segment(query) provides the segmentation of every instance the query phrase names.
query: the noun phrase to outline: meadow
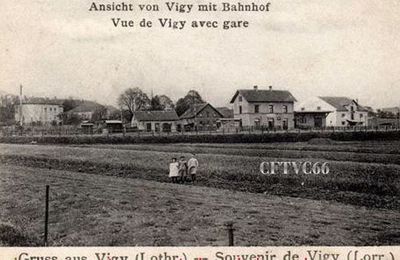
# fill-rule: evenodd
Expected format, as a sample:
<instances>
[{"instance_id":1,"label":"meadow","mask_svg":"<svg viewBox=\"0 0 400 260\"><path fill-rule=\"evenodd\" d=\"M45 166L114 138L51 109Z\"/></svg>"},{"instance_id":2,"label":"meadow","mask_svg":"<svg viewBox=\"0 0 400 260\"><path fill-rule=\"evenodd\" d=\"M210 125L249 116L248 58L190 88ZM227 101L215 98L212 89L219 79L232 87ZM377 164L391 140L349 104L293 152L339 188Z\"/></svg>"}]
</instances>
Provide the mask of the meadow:
<instances>
[{"instance_id":1,"label":"meadow","mask_svg":"<svg viewBox=\"0 0 400 260\"><path fill-rule=\"evenodd\" d=\"M4 144L0 145L0 160L4 163L34 167L55 169L131 178L137 178L161 182L169 182L168 173L168 164L172 157L178 157L182 155L189 157L191 153L195 153L201 165L197 185L255 193L259 193L316 199L334 200L340 202L361 206L396 209L400 208L399 192L400 188L400 155L398 142L372 142L358 148L356 143L337 143L330 145L310 145L306 143L262 144L253 145L233 144L175 144L107 145L85 145L65 146L43 145L18 145ZM260 165L262 161L328 162L331 172L327 175L282 174L272 175L264 175L260 173ZM391 153L379 153L387 150Z\"/></svg>"},{"instance_id":2,"label":"meadow","mask_svg":"<svg viewBox=\"0 0 400 260\"><path fill-rule=\"evenodd\" d=\"M59 208L55 209L57 215L64 214L71 215L71 223L61 221L61 216L53 223L59 235L52 241L56 245L72 245L75 238L79 245L224 245L225 239L220 228L224 220L233 219L241 224L241 245L342 245L346 244L363 245L384 245L400 243L398 216L400 205L400 141L358 141L346 142L337 141L329 143L314 144L310 142L249 144L220 144L216 143L180 144L84 144L70 145L0 144L0 153L2 197L6 210L2 213L0 221L10 225L0 226L8 232L19 231L21 244L37 244L37 230L41 225L40 218L36 215L16 221L12 216L19 210L29 215L29 207L36 208L29 196L37 196L38 189L42 189L45 183L55 184L61 197L57 197ZM260 165L262 161L327 162L330 168L329 175L290 174L264 175L260 173ZM198 183L171 184L168 175L168 164L172 157L189 156L194 153L199 161ZM185 225L170 223L178 211ZM138 206L137 201L154 201L153 210L143 205ZM138 238L133 237L124 230L126 226L139 232ZM180 234L187 231L199 234L196 239ZM103 231L90 224L89 220L102 225ZM178 205L173 202L175 194L181 194ZM150 224L136 222L137 215L145 222L152 220ZM91 238L96 231L101 235L97 240ZM218 237L210 237L207 232L216 233ZM81 235L74 234L71 238L70 228ZM186 210L190 213L188 218L182 216ZM162 220L162 214L167 214L167 220ZM84 223L76 227L72 222ZM356 232L357 236L351 237L350 232ZM19 228L31 222L32 226ZM18 196L28 199L21 202ZM253 200L257 202L257 208L253 209L254 205ZM251 232L262 235L254 237ZM111 205L111 210L102 211ZM274 220L267 221L265 215ZM246 221L249 214L252 221ZM296 235L289 235L296 229ZM290 225L305 226L298 228ZM142 234L140 230L149 231ZM126 224L132 221L137 224ZM10 198L18 198L15 202Z\"/></svg>"},{"instance_id":3,"label":"meadow","mask_svg":"<svg viewBox=\"0 0 400 260\"><path fill-rule=\"evenodd\" d=\"M38 246L43 244L44 208L44 184L50 185L49 246L226 246L228 242L226 223L233 222L235 230L235 246L261 246L330 245L343 246L350 245L397 245L400 241L399 210L369 208L322 200L315 200L260 194L238 192L221 189L165 183L135 179L72 172L7 165L0 165L0 203L2 207L0 214L0 245Z\"/></svg>"}]
</instances>

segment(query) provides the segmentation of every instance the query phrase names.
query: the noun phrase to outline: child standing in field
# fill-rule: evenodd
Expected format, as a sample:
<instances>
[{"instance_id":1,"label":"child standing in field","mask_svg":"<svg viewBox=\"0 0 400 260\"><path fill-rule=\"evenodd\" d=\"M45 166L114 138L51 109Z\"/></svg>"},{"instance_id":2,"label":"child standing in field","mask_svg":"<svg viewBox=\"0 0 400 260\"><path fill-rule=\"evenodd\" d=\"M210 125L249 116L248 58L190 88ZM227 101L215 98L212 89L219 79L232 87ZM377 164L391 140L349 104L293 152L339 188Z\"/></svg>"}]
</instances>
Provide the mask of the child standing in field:
<instances>
[{"instance_id":1,"label":"child standing in field","mask_svg":"<svg viewBox=\"0 0 400 260\"><path fill-rule=\"evenodd\" d=\"M188 161L187 163L188 167L188 173L190 174L192 182L194 183L196 179L197 170L199 165L198 161L195 157L195 154L192 154L192 156Z\"/></svg>"},{"instance_id":2,"label":"child standing in field","mask_svg":"<svg viewBox=\"0 0 400 260\"><path fill-rule=\"evenodd\" d=\"M172 183L176 183L178 182L179 172L179 163L178 163L176 158L172 158L172 160L170 164L169 165L169 176L171 179Z\"/></svg>"},{"instance_id":3,"label":"child standing in field","mask_svg":"<svg viewBox=\"0 0 400 260\"><path fill-rule=\"evenodd\" d=\"M178 165L179 170L179 174L181 183L184 183L186 181L187 171L187 162L184 156L181 156L179 162L179 167Z\"/></svg>"}]
</instances>

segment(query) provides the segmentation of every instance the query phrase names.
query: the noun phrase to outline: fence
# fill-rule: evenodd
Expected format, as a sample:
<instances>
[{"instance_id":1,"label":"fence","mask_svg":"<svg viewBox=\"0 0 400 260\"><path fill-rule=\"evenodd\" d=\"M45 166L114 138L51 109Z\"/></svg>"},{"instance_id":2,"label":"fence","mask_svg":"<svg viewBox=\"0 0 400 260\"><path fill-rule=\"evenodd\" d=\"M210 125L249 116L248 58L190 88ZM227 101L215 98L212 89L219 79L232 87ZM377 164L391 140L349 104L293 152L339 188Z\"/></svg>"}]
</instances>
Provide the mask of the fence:
<instances>
[{"instance_id":1,"label":"fence","mask_svg":"<svg viewBox=\"0 0 400 260\"><path fill-rule=\"evenodd\" d=\"M49 244L49 214L50 210L49 206L50 200L50 186L46 184L45 189L45 203L44 215L45 215L43 239L43 246L48 246ZM235 224L231 221L225 223L225 229L227 230L228 238L228 246L234 246L234 232L235 230L233 226Z\"/></svg>"},{"instance_id":2,"label":"fence","mask_svg":"<svg viewBox=\"0 0 400 260\"><path fill-rule=\"evenodd\" d=\"M176 135L174 136L184 135L188 136L195 135L220 135L243 134L258 134L281 133L302 133L347 132L366 132L377 131L375 132L399 131L400 128L396 126L390 126L368 127L363 126L341 127L312 128L304 129L295 128L293 129L284 129L261 127L246 127L228 128L204 130L183 130L179 132L145 131L140 131L133 128L113 129L95 128L89 132L83 128L60 126L61 127L39 128L16 129L14 128L4 128L0 129L0 136L7 137L16 137L20 136L29 137L52 136L108 136L112 135L121 136L136 136L140 137L145 136L167 136Z\"/></svg>"}]
</instances>

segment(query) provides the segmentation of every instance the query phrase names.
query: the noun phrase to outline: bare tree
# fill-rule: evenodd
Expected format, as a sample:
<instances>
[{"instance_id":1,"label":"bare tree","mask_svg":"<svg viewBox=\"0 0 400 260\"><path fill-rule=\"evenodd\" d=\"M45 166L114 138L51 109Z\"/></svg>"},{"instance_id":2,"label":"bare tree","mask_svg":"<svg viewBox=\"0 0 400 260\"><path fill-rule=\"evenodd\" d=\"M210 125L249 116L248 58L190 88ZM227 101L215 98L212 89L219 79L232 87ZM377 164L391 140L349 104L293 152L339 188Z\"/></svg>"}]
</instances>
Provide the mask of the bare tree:
<instances>
[{"instance_id":1,"label":"bare tree","mask_svg":"<svg viewBox=\"0 0 400 260\"><path fill-rule=\"evenodd\" d=\"M127 89L121 94L120 95L118 99L118 105L122 108L120 109L128 111L131 116L132 116L135 111L143 110L149 107L150 105L150 100L147 95L147 94L142 91L141 89L136 87L137 88L131 88Z\"/></svg>"}]
</instances>

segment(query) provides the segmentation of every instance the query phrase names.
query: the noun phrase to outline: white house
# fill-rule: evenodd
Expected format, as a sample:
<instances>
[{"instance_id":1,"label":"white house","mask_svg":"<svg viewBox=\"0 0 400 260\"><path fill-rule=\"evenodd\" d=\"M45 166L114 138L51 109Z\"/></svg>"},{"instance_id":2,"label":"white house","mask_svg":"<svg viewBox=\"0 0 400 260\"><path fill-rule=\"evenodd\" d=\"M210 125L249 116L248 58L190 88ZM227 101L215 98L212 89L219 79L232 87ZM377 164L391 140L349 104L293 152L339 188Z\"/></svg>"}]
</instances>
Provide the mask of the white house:
<instances>
[{"instance_id":1,"label":"white house","mask_svg":"<svg viewBox=\"0 0 400 260\"><path fill-rule=\"evenodd\" d=\"M230 103L232 104L234 113L234 119L241 119L241 126L260 127L264 127L282 129L290 129L294 128L294 103L296 100L290 92L285 90L273 90L271 86L267 89L259 89L256 85L251 89L245 89L237 90L232 98Z\"/></svg>"},{"instance_id":2,"label":"white house","mask_svg":"<svg viewBox=\"0 0 400 260\"><path fill-rule=\"evenodd\" d=\"M328 127L339 127L356 126L354 125L363 126L368 126L368 109L358 104L357 100L346 97L341 97L325 96L323 97L312 97L296 105L295 111L299 114L303 114L307 112L318 112L327 114L326 119L323 119L323 124ZM306 122L299 122L302 120L298 118L299 123L308 123Z\"/></svg>"},{"instance_id":3,"label":"white house","mask_svg":"<svg viewBox=\"0 0 400 260\"><path fill-rule=\"evenodd\" d=\"M38 98L34 99L23 101L22 106L20 105L16 106L15 118L16 122L20 122L23 125L41 125L60 124L61 120L59 116L63 111L63 106L59 104L58 105L58 101Z\"/></svg>"}]
</instances>

